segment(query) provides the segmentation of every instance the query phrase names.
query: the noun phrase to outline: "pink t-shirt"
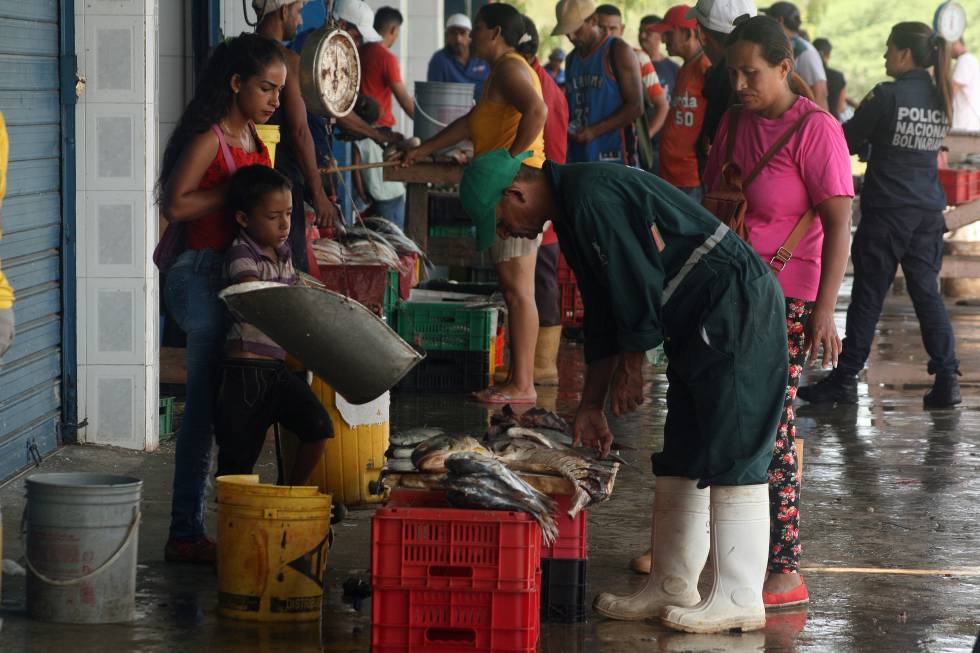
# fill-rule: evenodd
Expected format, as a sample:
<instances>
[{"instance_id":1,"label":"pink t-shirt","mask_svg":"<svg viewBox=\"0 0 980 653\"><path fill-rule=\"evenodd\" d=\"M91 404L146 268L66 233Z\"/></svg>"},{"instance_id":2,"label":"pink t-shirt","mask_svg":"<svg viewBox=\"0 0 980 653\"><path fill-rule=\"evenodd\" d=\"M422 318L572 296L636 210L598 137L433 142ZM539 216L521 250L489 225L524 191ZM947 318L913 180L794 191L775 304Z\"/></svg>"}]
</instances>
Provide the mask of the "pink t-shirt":
<instances>
[{"instance_id":1,"label":"pink t-shirt","mask_svg":"<svg viewBox=\"0 0 980 653\"><path fill-rule=\"evenodd\" d=\"M752 246L767 263L785 241L805 211L832 197L854 196L852 172L848 148L840 124L828 113L810 115L801 128L769 163L748 188L746 220ZM780 119L768 119L748 111L742 110L732 160L746 177L771 146L803 113L819 107L813 102L801 96ZM823 233L821 222L817 218L793 252L793 258L778 276L785 297L814 301L819 287ZM718 129L708 160L704 175L705 187L710 190L718 187L727 146L728 116L727 112Z\"/></svg>"}]
</instances>

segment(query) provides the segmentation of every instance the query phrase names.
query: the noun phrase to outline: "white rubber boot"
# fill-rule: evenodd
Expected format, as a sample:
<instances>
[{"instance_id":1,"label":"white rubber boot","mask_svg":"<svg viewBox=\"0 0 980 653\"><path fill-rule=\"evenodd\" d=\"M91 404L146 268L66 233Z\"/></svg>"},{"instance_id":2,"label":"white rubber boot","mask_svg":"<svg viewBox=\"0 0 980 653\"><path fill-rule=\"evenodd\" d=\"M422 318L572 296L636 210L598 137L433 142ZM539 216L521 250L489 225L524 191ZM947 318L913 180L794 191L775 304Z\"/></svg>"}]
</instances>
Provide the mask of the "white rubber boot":
<instances>
[{"instance_id":1,"label":"white rubber boot","mask_svg":"<svg viewBox=\"0 0 980 653\"><path fill-rule=\"evenodd\" d=\"M664 606L671 605L695 605L701 600L696 585L708 556L710 495L709 490L698 490L696 481L680 477L657 477L653 511L654 515L652 528L653 570L644 588L635 594L627 596L617 596L607 593L598 594L594 602L594 609L604 616L619 620L643 620L657 617Z\"/></svg>"},{"instance_id":2,"label":"white rubber boot","mask_svg":"<svg viewBox=\"0 0 980 653\"><path fill-rule=\"evenodd\" d=\"M715 574L711 593L695 607L667 606L662 613L662 622L670 628L691 633L715 633L738 629L744 632L764 628L766 621L765 608L762 598L762 590L767 566L770 528L768 485L762 484L745 486L717 486L710 488L711 502L711 550Z\"/></svg>"}]
</instances>

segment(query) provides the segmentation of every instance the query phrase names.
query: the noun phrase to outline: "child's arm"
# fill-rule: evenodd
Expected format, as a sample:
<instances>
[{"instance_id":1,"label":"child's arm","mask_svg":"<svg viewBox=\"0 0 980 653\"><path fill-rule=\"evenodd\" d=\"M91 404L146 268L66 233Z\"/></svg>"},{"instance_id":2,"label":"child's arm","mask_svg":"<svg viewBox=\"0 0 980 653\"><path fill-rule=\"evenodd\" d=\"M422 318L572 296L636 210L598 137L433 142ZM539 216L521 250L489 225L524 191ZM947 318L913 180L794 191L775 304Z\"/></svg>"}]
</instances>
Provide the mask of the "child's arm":
<instances>
[{"instance_id":1,"label":"child's arm","mask_svg":"<svg viewBox=\"0 0 980 653\"><path fill-rule=\"evenodd\" d=\"M231 285L235 285L243 283L261 280L259 274L258 266L251 254L247 246L239 241L237 241L227 250L225 259L227 276Z\"/></svg>"}]
</instances>

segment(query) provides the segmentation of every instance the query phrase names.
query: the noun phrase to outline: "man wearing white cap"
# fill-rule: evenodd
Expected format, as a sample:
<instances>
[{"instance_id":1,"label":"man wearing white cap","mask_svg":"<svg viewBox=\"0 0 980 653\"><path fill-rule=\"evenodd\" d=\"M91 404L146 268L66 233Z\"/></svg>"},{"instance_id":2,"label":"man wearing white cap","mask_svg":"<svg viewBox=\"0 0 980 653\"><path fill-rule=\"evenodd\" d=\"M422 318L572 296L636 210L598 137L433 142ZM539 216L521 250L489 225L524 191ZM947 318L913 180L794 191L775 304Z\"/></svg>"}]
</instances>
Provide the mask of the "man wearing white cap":
<instances>
[{"instance_id":1,"label":"man wearing white cap","mask_svg":"<svg viewBox=\"0 0 980 653\"><path fill-rule=\"evenodd\" d=\"M428 65L427 81L435 82L468 83L475 85L474 94L475 99L479 99L482 94L483 85L489 74L489 67L486 62L472 55L470 44L471 40L472 22L465 14L453 14L447 19L445 33L445 47L434 53Z\"/></svg>"},{"instance_id":2,"label":"man wearing white cap","mask_svg":"<svg viewBox=\"0 0 980 653\"><path fill-rule=\"evenodd\" d=\"M333 12L334 17L340 22L341 27L351 35L359 47L365 44L379 42L383 39L374 28L374 11L362 0L335 0Z\"/></svg>"},{"instance_id":3,"label":"man wearing white cap","mask_svg":"<svg viewBox=\"0 0 980 653\"><path fill-rule=\"evenodd\" d=\"M340 214L325 192L316 161L315 147L299 82L299 55L290 50L284 50L287 64L286 84L280 95L280 107L268 122L282 127L282 144L277 148L276 168L292 181L293 214L298 217L292 220L289 241L294 266L299 270L308 271L305 220L301 219L304 199L308 199L314 210L319 224L324 226L342 222ZM251 0L257 19L256 33L279 42L292 40L302 24L301 9L307 0Z\"/></svg>"},{"instance_id":4,"label":"man wearing white cap","mask_svg":"<svg viewBox=\"0 0 980 653\"><path fill-rule=\"evenodd\" d=\"M734 95L725 60L726 41L736 24L757 15L757 10L753 0L701 0L688 12L687 17L697 20L699 28L699 38L705 53L713 65L706 73L704 87L702 92L707 101L707 107L701 133L701 142L703 147L698 150L707 152L707 147L712 143L722 117L732 103Z\"/></svg>"}]
</instances>

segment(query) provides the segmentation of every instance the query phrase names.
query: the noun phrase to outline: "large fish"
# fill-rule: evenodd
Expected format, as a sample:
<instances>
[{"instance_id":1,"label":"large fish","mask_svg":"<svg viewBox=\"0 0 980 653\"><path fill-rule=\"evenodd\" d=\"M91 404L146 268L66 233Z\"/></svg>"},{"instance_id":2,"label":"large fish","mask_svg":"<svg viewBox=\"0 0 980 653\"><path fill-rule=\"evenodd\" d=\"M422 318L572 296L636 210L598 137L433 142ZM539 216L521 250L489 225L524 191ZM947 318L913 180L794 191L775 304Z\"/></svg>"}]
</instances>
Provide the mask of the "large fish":
<instances>
[{"instance_id":1,"label":"large fish","mask_svg":"<svg viewBox=\"0 0 980 653\"><path fill-rule=\"evenodd\" d=\"M458 507L481 507L497 509L518 510L529 513L540 524L545 544L552 544L557 537L558 531L554 516L557 507L550 498L537 491L495 459L478 453L468 452L450 455L444 462L450 474L442 484L449 492L446 497Z\"/></svg>"},{"instance_id":2,"label":"large fish","mask_svg":"<svg viewBox=\"0 0 980 653\"><path fill-rule=\"evenodd\" d=\"M575 488L568 514L573 520L586 506L608 500L618 471L619 464L600 461L593 461L585 457L575 450L565 447L548 447L543 445L536 439L517 437L507 441L499 440L494 442L494 450L497 460L511 469L522 472L544 474L557 474L569 480Z\"/></svg>"},{"instance_id":3,"label":"large fish","mask_svg":"<svg viewBox=\"0 0 980 653\"><path fill-rule=\"evenodd\" d=\"M446 471L446 459L455 453L472 452L491 457L491 452L478 441L469 436L437 435L417 445L411 457L412 462L419 471L432 472Z\"/></svg>"},{"instance_id":4,"label":"large fish","mask_svg":"<svg viewBox=\"0 0 980 653\"><path fill-rule=\"evenodd\" d=\"M444 434L443 430L438 428L424 427L419 427L399 431L391 435L389 440L392 447L414 447L428 439Z\"/></svg>"}]
</instances>

